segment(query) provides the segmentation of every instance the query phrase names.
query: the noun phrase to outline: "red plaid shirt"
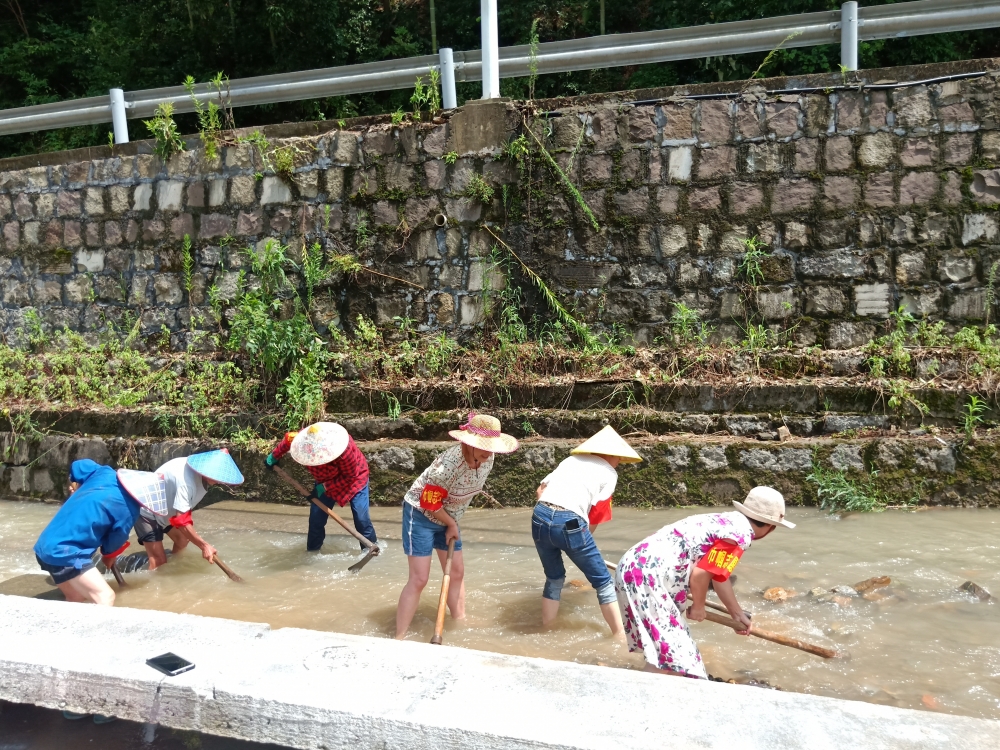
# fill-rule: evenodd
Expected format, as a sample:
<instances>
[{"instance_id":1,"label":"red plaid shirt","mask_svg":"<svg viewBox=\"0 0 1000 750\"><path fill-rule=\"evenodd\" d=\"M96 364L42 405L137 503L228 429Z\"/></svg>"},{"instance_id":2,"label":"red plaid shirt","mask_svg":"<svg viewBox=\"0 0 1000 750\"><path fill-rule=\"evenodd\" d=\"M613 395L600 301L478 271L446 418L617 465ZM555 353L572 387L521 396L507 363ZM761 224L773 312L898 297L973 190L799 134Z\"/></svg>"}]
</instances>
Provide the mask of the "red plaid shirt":
<instances>
[{"instance_id":1,"label":"red plaid shirt","mask_svg":"<svg viewBox=\"0 0 1000 750\"><path fill-rule=\"evenodd\" d=\"M318 483L323 483L325 494L342 507L349 503L353 497L365 487L369 480L369 469L366 459L351 437L349 436L347 448L341 456L327 464L305 467ZM297 433L291 432L286 434L271 454L278 460L289 452L292 441Z\"/></svg>"}]
</instances>

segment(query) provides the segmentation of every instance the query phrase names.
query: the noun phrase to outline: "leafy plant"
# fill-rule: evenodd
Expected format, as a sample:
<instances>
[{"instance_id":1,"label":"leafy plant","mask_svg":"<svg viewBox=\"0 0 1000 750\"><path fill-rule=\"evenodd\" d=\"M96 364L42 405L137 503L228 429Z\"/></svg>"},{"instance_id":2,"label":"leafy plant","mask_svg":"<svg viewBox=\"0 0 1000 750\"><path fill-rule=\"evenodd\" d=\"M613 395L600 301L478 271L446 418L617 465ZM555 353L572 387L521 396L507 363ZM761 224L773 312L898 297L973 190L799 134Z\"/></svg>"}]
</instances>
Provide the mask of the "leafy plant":
<instances>
[{"instance_id":1,"label":"leafy plant","mask_svg":"<svg viewBox=\"0 0 1000 750\"><path fill-rule=\"evenodd\" d=\"M974 438L976 429L984 422L983 416L987 410L987 404L984 400L973 394L966 403L963 409L963 429L965 434L966 442L971 442Z\"/></svg>"},{"instance_id":2,"label":"leafy plant","mask_svg":"<svg viewBox=\"0 0 1000 750\"><path fill-rule=\"evenodd\" d=\"M758 287L764 280L765 276L762 264L763 260L771 254L766 249L767 245L760 241L756 235L742 240L745 250L743 257L738 268L738 272L751 287Z\"/></svg>"},{"instance_id":3,"label":"leafy plant","mask_svg":"<svg viewBox=\"0 0 1000 750\"><path fill-rule=\"evenodd\" d=\"M391 122L393 126L400 126L405 119L406 114L402 109L398 109L391 113Z\"/></svg>"},{"instance_id":4,"label":"leafy plant","mask_svg":"<svg viewBox=\"0 0 1000 750\"><path fill-rule=\"evenodd\" d=\"M445 154L443 158L446 164L451 165L455 164L458 158L458 152L452 151Z\"/></svg>"},{"instance_id":5,"label":"leafy plant","mask_svg":"<svg viewBox=\"0 0 1000 750\"><path fill-rule=\"evenodd\" d=\"M525 130L531 136L544 160L560 179L565 189L581 209L595 231L600 232L600 226L595 216L583 197L579 190L560 167L529 126L525 122Z\"/></svg>"},{"instance_id":6,"label":"leafy plant","mask_svg":"<svg viewBox=\"0 0 1000 750\"><path fill-rule=\"evenodd\" d=\"M207 158L213 159L217 157L222 140L223 122L223 110L214 102L210 101L206 104L202 103L195 90L196 83L193 77L188 74L183 84L192 102L198 122L200 138L204 146ZM221 95L221 88L223 75L221 71L213 81L217 83Z\"/></svg>"},{"instance_id":7,"label":"leafy plant","mask_svg":"<svg viewBox=\"0 0 1000 750\"><path fill-rule=\"evenodd\" d=\"M493 187L479 174L473 174L470 179L464 192L465 196L484 205L488 205L492 202L495 192Z\"/></svg>"},{"instance_id":8,"label":"leafy plant","mask_svg":"<svg viewBox=\"0 0 1000 750\"><path fill-rule=\"evenodd\" d=\"M539 20L537 17L532 20L529 36L529 61L528 98L532 101L535 97L535 89L538 77L538 49L539 43L538 26Z\"/></svg>"},{"instance_id":9,"label":"leafy plant","mask_svg":"<svg viewBox=\"0 0 1000 750\"><path fill-rule=\"evenodd\" d=\"M673 302L674 309L669 322L670 328L676 343L683 346L693 344L704 345L711 331L705 327L697 311L687 306L682 302Z\"/></svg>"},{"instance_id":10,"label":"leafy plant","mask_svg":"<svg viewBox=\"0 0 1000 750\"><path fill-rule=\"evenodd\" d=\"M844 512L883 512L889 504L883 492L876 486L877 472L873 471L863 480L859 482L849 479L844 472L832 469L824 469L818 462L814 462L812 470L805 479L816 486L820 507L831 513Z\"/></svg>"},{"instance_id":11,"label":"leafy plant","mask_svg":"<svg viewBox=\"0 0 1000 750\"><path fill-rule=\"evenodd\" d=\"M189 302L192 288L194 261L192 250L192 243L189 235L185 234L183 239L181 260L182 266L183 285L188 294Z\"/></svg>"},{"instance_id":12,"label":"leafy plant","mask_svg":"<svg viewBox=\"0 0 1000 750\"><path fill-rule=\"evenodd\" d=\"M432 68L429 73L429 83L425 86L423 76L416 77L414 92L411 96L410 101L413 106L413 114L415 119L419 119L424 107L432 113L441 110L440 85L440 73L437 68ZM393 124L398 124L394 120Z\"/></svg>"},{"instance_id":13,"label":"leafy plant","mask_svg":"<svg viewBox=\"0 0 1000 750\"><path fill-rule=\"evenodd\" d=\"M902 413L906 407L910 407L918 412L921 417L925 416L929 411L929 407L923 402L916 398L906 381L902 380L890 380L888 384L889 397L887 403L890 409L898 413Z\"/></svg>"},{"instance_id":14,"label":"leafy plant","mask_svg":"<svg viewBox=\"0 0 1000 750\"><path fill-rule=\"evenodd\" d=\"M390 420L398 420L401 414L401 406L400 402L396 396L390 393L386 393L384 394L387 405L387 413Z\"/></svg>"},{"instance_id":15,"label":"leafy plant","mask_svg":"<svg viewBox=\"0 0 1000 750\"><path fill-rule=\"evenodd\" d=\"M155 142L154 152L165 161L175 154L185 150L184 143L178 132L177 126L173 118L173 104L169 102L163 102L155 109L153 119L144 121L144 123Z\"/></svg>"}]
</instances>

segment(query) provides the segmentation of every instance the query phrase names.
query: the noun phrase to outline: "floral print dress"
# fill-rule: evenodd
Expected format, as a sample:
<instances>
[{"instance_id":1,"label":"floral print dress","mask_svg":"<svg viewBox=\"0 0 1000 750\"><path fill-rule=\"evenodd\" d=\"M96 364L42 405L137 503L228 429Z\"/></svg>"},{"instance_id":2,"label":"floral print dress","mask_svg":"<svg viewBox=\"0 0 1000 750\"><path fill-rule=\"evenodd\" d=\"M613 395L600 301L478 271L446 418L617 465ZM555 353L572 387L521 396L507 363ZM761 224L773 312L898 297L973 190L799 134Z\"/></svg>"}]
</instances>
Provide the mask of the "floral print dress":
<instances>
[{"instance_id":1,"label":"floral print dress","mask_svg":"<svg viewBox=\"0 0 1000 750\"><path fill-rule=\"evenodd\" d=\"M751 545L752 529L746 517L740 512L695 515L663 528L626 552L618 564L615 580L616 591L630 652L643 652L648 663L659 668L698 678L707 678L706 671L683 614L690 604L690 579L693 568L718 540L732 540L744 551Z\"/></svg>"}]
</instances>

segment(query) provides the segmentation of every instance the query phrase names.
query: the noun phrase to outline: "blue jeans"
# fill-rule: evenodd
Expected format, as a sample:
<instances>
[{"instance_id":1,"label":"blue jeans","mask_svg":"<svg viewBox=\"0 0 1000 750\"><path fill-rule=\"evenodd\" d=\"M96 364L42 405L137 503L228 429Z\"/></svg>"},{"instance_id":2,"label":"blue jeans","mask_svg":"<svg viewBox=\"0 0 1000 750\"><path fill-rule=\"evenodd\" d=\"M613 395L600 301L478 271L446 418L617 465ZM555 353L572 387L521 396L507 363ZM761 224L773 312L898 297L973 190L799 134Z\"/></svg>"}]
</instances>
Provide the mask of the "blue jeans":
<instances>
[{"instance_id":1,"label":"blue jeans","mask_svg":"<svg viewBox=\"0 0 1000 750\"><path fill-rule=\"evenodd\" d=\"M369 507L369 485L367 484L353 497L350 503L355 529L363 536L373 543L377 542L376 534L370 518ZM326 534L325 527L330 517L314 504L311 503L307 539L307 551L317 551L322 547ZM332 509L335 503L330 497L325 495L319 500ZM361 549L366 549L358 542Z\"/></svg>"},{"instance_id":2,"label":"blue jeans","mask_svg":"<svg viewBox=\"0 0 1000 750\"><path fill-rule=\"evenodd\" d=\"M572 511L555 509L541 505L536 505L532 519L532 536L546 576L542 597L559 602L566 574L562 556L563 551L583 573L596 592L600 604L607 604L617 600L614 584L586 521Z\"/></svg>"}]
</instances>

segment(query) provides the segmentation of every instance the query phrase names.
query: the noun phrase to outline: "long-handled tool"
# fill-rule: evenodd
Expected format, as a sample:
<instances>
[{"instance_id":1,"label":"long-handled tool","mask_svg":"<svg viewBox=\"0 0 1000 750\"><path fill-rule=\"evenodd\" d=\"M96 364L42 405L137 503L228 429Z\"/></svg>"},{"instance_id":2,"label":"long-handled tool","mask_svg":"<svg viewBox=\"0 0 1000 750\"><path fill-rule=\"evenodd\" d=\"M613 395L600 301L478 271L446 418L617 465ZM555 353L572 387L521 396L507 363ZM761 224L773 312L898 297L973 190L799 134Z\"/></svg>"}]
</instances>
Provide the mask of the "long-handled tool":
<instances>
[{"instance_id":1,"label":"long-handled tool","mask_svg":"<svg viewBox=\"0 0 1000 750\"><path fill-rule=\"evenodd\" d=\"M117 559L115 559L109 567L114 576L115 579L120 587L125 587L127 585L122 575L117 566Z\"/></svg>"},{"instance_id":2,"label":"long-handled tool","mask_svg":"<svg viewBox=\"0 0 1000 750\"><path fill-rule=\"evenodd\" d=\"M455 539L448 542L448 546L441 591L438 606L434 634L430 642L431 644L442 645L442 635L444 624L445 612L450 584L452 562L455 549Z\"/></svg>"},{"instance_id":3,"label":"long-handled tool","mask_svg":"<svg viewBox=\"0 0 1000 750\"><path fill-rule=\"evenodd\" d=\"M367 550L367 555L347 569L352 572L358 572L374 557L380 553L380 548L350 526L340 517L316 498L310 498L313 504L321 509L342 527L346 531L357 539ZM309 491L286 472L278 466L273 466L273 471L279 475L283 480L304 497L310 497Z\"/></svg>"},{"instance_id":4,"label":"long-handled tool","mask_svg":"<svg viewBox=\"0 0 1000 750\"><path fill-rule=\"evenodd\" d=\"M244 582L244 579L237 574L215 554L212 558L211 562L217 565L229 578L235 582Z\"/></svg>"},{"instance_id":5,"label":"long-handled tool","mask_svg":"<svg viewBox=\"0 0 1000 750\"><path fill-rule=\"evenodd\" d=\"M833 658L850 659L849 652L828 649L789 637L758 629L755 625L751 630L749 634L759 638L794 648L826 658ZM711 612L706 612L706 619L716 623L728 626L737 631L743 630L742 624L729 617L718 615ZM728 610L719 605L706 601L705 606L728 614ZM604 560L606 566L613 571L617 570L617 565Z\"/></svg>"}]
</instances>

